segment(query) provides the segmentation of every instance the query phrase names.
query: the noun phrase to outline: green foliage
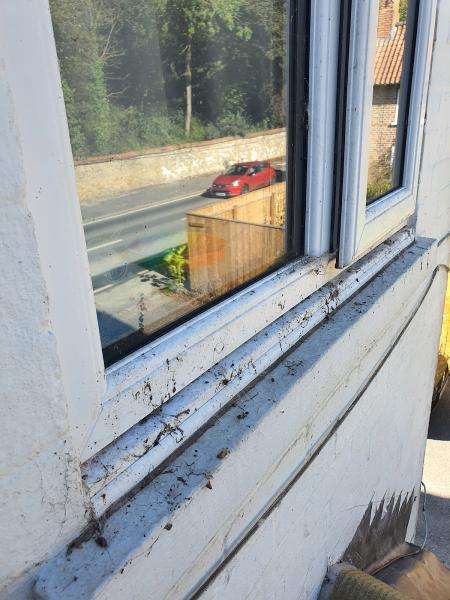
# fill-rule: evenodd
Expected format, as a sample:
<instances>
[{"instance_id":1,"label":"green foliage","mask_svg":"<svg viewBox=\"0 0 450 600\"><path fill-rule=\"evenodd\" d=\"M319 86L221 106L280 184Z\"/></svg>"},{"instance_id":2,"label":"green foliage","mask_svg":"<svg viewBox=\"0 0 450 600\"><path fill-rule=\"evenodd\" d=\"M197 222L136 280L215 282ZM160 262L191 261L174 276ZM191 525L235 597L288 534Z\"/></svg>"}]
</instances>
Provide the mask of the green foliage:
<instances>
[{"instance_id":1,"label":"green foliage","mask_svg":"<svg viewBox=\"0 0 450 600\"><path fill-rule=\"evenodd\" d=\"M169 288L174 291L178 290L184 287L186 278L186 271L188 263L187 254L188 247L187 244L183 244L175 248L172 248L163 258L163 262L166 266L171 282Z\"/></svg>"},{"instance_id":2,"label":"green foliage","mask_svg":"<svg viewBox=\"0 0 450 600\"><path fill-rule=\"evenodd\" d=\"M366 196L369 201L380 197L384 195L391 190L392 186L392 182L390 178L389 179L379 179L368 182L367 188L367 192Z\"/></svg>"},{"instance_id":3,"label":"green foliage","mask_svg":"<svg viewBox=\"0 0 450 600\"><path fill-rule=\"evenodd\" d=\"M408 9L408 0L400 0L400 6L399 10L400 14L400 21L402 22L406 21Z\"/></svg>"},{"instance_id":4,"label":"green foliage","mask_svg":"<svg viewBox=\"0 0 450 600\"><path fill-rule=\"evenodd\" d=\"M221 136L243 136L251 130L251 126L248 120L242 112L235 113L231 111L224 111L217 121L217 128Z\"/></svg>"},{"instance_id":5,"label":"green foliage","mask_svg":"<svg viewBox=\"0 0 450 600\"><path fill-rule=\"evenodd\" d=\"M66 109L71 139L72 149L75 156L82 156L87 148L87 141L83 131L82 121L76 107L73 89L70 86L63 78L62 80L62 87L65 100Z\"/></svg>"},{"instance_id":6,"label":"green foliage","mask_svg":"<svg viewBox=\"0 0 450 600\"><path fill-rule=\"evenodd\" d=\"M92 153L103 153L108 151L111 138L110 105L108 99L102 56L102 37L100 31L100 17L99 10L102 3L95 0L77 0L73 2L66 0L51 0L51 5L55 36L58 52L71 136L74 141L74 153L84 155Z\"/></svg>"},{"instance_id":7,"label":"green foliage","mask_svg":"<svg viewBox=\"0 0 450 600\"><path fill-rule=\"evenodd\" d=\"M262 0L256 4L245 0L99 0L50 0L50 4L74 156L82 157L234 135L244 135L259 128L280 127L284 121L286 12L287 0ZM185 123L189 115L189 128Z\"/></svg>"}]
</instances>

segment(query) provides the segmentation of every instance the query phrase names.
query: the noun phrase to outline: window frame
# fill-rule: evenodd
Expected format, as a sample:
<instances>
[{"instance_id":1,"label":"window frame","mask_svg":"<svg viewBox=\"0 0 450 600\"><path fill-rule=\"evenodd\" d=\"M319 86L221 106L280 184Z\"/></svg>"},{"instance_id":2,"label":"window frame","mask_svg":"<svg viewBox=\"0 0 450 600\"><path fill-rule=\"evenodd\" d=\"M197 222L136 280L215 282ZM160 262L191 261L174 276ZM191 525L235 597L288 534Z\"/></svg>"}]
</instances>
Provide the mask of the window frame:
<instances>
[{"instance_id":1,"label":"window frame","mask_svg":"<svg viewBox=\"0 0 450 600\"><path fill-rule=\"evenodd\" d=\"M336 275L333 257L323 254L317 261L303 255L304 239L304 207L307 179L305 170L307 105L311 101L306 87L307 101L303 104L291 101L292 118L298 126L289 128L288 147L296 148L288 157L288 178L296 172L297 176L288 181L287 219L290 224L286 234L288 249L293 251L280 267L220 299L197 314L188 317L181 323L105 369L106 390L102 397L96 418L82 451L81 460L86 461L133 426L163 405L221 359L243 344ZM308 60L304 61L304 43L310 51L310 4L316 4L318 0L289 0L289 34L291 42L288 54L288 69L297 68L291 75L292 86L290 94L294 93L296 99L303 96L302 92L305 86L304 66L311 72ZM321 215L328 228L331 216L322 211ZM304 26L295 28L295 38L292 29L303 18ZM314 49L315 65L319 63ZM296 62L300 56L301 63Z\"/></svg>"},{"instance_id":2,"label":"window frame","mask_svg":"<svg viewBox=\"0 0 450 600\"><path fill-rule=\"evenodd\" d=\"M306 197L305 226L305 255L310 256L320 256L331 251L332 243L331 236L332 232L333 202L335 179L334 165L335 161L336 91L338 84L339 52L342 2L313 0L311 4L310 36L309 105L308 111L309 117L307 192Z\"/></svg>"},{"instance_id":3,"label":"window frame","mask_svg":"<svg viewBox=\"0 0 450 600\"><path fill-rule=\"evenodd\" d=\"M16 70L24 85L30 75L51 66L49 81L45 81L45 98L41 112L42 128L50 127L57 133L51 147L40 154L60 157L57 181L63 183L70 211L61 208L61 189L55 191L52 202L43 218L50 219L54 226L62 224L77 258L71 269L71 282L83 282L74 297L77 307L69 327L66 316L68 310L66 290L61 290L62 271L49 272L59 290L55 295L61 317L60 345L70 349L61 359L71 378L73 389L69 408L73 430L76 434L76 450L82 463L88 460L216 364L327 283L339 276L334 255L329 253L334 189L332 163L335 151L335 104L338 68L340 8L335 1L298 0L299 5L310 5L308 160L306 211L304 223L306 256L295 259L226 298L111 366L105 369L99 339L98 325L95 320L95 301L89 275L86 245L82 231L81 213L77 196L68 130L49 9L48 0L39 0L33 19L44 29L31 29L23 23L25 44L34 49L32 65ZM372 235L375 245L405 224L404 202L397 201L389 212L396 225L391 228L383 226L383 235ZM59 240L47 235L48 255L65 256ZM25 0L18 0L15 8L11 8L10 23L16 22ZM422 42L423 53L427 48L424 72L429 68L429 52L430 40ZM325 89L333 98L320 105ZM424 22L421 27L423 39L430 34ZM380 211L376 201L367 211ZM274 361L285 352L280 344L279 356L273 356ZM428 12L429 22L434 14L434 8ZM69 331L78 333L69 339ZM297 221L297 235L302 235ZM248 368L248 363L234 366ZM76 223L75 237L71 232ZM43 88L36 81L36 89Z\"/></svg>"},{"instance_id":4,"label":"window frame","mask_svg":"<svg viewBox=\"0 0 450 600\"><path fill-rule=\"evenodd\" d=\"M397 127L398 123L399 109L400 89L397 89L396 97L396 101L394 118L390 125L392 127Z\"/></svg>"},{"instance_id":5,"label":"window frame","mask_svg":"<svg viewBox=\"0 0 450 600\"><path fill-rule=\"evenodd\" d=\"M335 267L335 258L329 254L318 258L302 257L238 292L109 367L105 370L106 392L103 396L98 417L83 450L82 462L86 461L137 423L159 408L231 353L339 274ZM235 369L248 368L248 364L236 364ZM218 380L218 391L223 386ZM283 352L280 346L280 357Z\"/></svg>"},{"instance_id":6,"label":"window frame","mask_svg":"<svg viewBox=\"0 0 450 600\"><path fill-rule=\"evenodd\" d=\"M368 170L369 143L373 90L373 73L375 60L378 14L379 3L371 0L352 0L350 10L351 16L347 73L347 93L345 113L345 140L343 164L343 173L337 265L341 268L345 267L407 224L415 212L421 151L431 57L436 6L435 0L419 0L418 14L408 115L408 128L406 136L402 185L396 189L367 205L366 198Z\"/></svg>"},{"instance_id":7,"label":"window frame","mask_svg":"<svg viewBox=\"0 0 450 600\"><path fill-rule=\"evenodd\" d=\"M149 418L127 430L125 434L83 464L82 472L95 515L99 518L118 501L148 477L154 475L180 447L205 427L207 423L232 402L239 399L241 393L314 330L335 310L341 306L402 252L414 243L413 231L406 229L401 231L345 272L338 271L330 266L328 283L321 286L269 326L262 330L216 364L207 372L189 385L160 411L150 414ZM311 283L311 277L306 277L304 283Z\"/></svg>"},{"instance_id":8,"label":"window frame","mask_svg":"<svg viewBox=\"0 0 450 600\"><path fill-rule=\"evenodd\" d=\"M323 98L324 90L335 87L337 79L337 48L339 44L339 4L331 1L324 3L313 0L291 0L291 13L307 14L309 66L309 83L307 106L295 107L309 118L308 139L304 140L305 129L292 129L288 145L295 144L297 152L292 157L290 172L304 170L305 153L308 167L303 179L290 182L293 199L286 204L294 208L290 235L293 248L301 252L305 246L305 254L287 262L273 272L233 293L105 369L106 387L95 423L83 449L82 462L91 459L94 455L151 413L170 400L173 394L180 392L214 365L338 275L334 256L329 253L331 235L333 172L335 116L334 94L324 103L316 103L316 99ZM295 63L295 57L299 50L298 41L290 51L290 69ZM303 184L306 186L306 208L302 207ZM296 123L302 123L302 118L297 115ZM315 210L319 203L321 211Z\"/></svg>"}]
</instances>

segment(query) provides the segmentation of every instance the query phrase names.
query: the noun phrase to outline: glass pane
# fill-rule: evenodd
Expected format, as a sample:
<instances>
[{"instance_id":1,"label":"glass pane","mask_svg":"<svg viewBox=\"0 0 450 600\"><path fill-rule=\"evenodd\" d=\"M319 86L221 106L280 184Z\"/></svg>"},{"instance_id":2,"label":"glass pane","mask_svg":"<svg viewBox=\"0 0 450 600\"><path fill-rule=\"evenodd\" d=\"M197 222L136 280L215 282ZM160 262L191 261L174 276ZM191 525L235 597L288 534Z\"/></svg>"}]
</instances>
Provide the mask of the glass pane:
<instances>
[{"instance_id":1,"label":"glass pane","mask_svg":"<svg viewBox=\"0 0 450 600\"><path fill-rule=\"evenodd\" d=\"M171 324L279 264L285 258L286 148L287 83L286 78L287 28L287 0L266 0L257 3L239 0L50 0L53 23L74 158L77 182L105 361L111 362L142 345Z\"/></svg>"},{"instance_id":2,"label":"glass pane","mask_svg":"<svg viewBox=\"0 0 450 600\"><path fill-rule=\"evenodd\" d=\"M407 97L409 93L409 61L411 57L409 37L407 30L411 25L412 2L407 0L380 0L379 5L376 58L374 78L371 127L370 138L369 163L367 201L370 202L398 187L401 183L404 143L404 129L406 117Z\"/></svg>"}]
</instances>

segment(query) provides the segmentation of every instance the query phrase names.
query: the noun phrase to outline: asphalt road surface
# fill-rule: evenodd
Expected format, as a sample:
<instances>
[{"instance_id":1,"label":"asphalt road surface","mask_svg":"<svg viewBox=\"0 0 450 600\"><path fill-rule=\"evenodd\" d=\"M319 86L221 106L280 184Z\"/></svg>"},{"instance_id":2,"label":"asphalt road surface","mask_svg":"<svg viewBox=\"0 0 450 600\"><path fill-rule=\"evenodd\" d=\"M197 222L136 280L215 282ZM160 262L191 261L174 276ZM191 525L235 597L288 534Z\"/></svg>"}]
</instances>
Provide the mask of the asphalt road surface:
<instances>
[{"instance_id":1,"label":"asphalt road surface","mask_svg":"<svg viewBox=\"0 0 450 600\"><path fill-rule=\"evenodd\" d=\"M109 288L126 277L131 277L142 269L142 261L158 255L171 248L187 241L186 212L214 201L205 195L205 191L211 184L217 174L204 175L176 183L153 186L125 195L100 200L82 205L82 215L93 286L96 294ZM271 163L276 169L283 169L285 165L277 160Z\"/></svg>"}]
</instances>

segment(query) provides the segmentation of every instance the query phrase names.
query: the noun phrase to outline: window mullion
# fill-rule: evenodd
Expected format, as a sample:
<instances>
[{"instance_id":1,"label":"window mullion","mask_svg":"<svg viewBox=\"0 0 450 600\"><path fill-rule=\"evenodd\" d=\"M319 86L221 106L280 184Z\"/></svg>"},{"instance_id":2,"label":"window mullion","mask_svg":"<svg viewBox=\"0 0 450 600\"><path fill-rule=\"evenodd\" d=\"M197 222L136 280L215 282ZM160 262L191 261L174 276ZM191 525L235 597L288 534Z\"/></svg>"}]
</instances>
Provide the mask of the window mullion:
<instances>
[{"instance_id":1,"label":"window mullion","mask_svg":"<svg viewBox=\"0 0 450 600\"><path fill-rule=\"evenodd\" d=\"M305 255L318 256L330 251L333 186L333 172L336 108L336 98L339 38L340 3L314 0L311 5L309 111L308 167L305 227Z\"/></svg>"}]
</instances>

